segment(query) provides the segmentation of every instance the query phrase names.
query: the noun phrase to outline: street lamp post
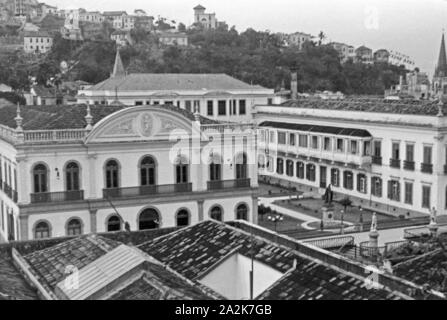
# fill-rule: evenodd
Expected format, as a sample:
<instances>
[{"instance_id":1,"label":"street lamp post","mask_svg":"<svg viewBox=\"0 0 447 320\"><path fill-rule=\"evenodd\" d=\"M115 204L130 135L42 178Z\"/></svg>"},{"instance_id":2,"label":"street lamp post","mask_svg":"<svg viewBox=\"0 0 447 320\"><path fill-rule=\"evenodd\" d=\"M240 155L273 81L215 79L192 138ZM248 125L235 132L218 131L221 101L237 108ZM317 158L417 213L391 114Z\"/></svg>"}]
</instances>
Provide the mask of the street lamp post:
<instances>
[{"instance_id":1,"label":"street lamp post","mask_svg":"<svg viewBox=\"0 0 447 320\"><path fill-rule=\"evenodd\" d=\"M341 213L341 233L343 236L344 232L344 211L342 208Z\"/></svg>"},{"instance_id":2,"label":"street lamp post","mask_svg":"<svg viewBox=\"0 0 447 320\"><path fill-rule=\"evenodd\" d=\"M268 216L268 220L274 223L275 229L275 234L277 231L277 226L278 222L284 221L283 220L283 216L279 214L275 214L271 216Z\"/></svg>"},{"instance_id":3,"label":"street lamp post","mask_svg":"<svg viewBox=\"0 0 447 320\"><path fill-rule=\"evenodd\" d=\"M359 207L360 215L359 222L360 226L360 230L362 233L363 229L363 209L361 206Z\"/></svg>"}]
</instances>

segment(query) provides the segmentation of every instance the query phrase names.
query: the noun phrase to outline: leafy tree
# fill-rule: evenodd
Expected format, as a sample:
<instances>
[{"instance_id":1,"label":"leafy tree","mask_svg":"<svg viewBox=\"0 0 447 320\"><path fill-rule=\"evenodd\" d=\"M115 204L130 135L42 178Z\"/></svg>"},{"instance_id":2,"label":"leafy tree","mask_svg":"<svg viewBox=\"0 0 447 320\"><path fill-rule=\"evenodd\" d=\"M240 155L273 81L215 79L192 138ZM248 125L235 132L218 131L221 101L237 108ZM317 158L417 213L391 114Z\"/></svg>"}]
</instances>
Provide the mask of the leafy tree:
<instances>
[{"instance_id":1,"label":"leafy tree","mask_svg":"<svg viewBox=\"0 0 447 320\"><path fill-rule=\"evenodd\" d=\"M179 32L186 32L186 25L182 23L179 23L177 28Z\"/></svg>"}]
</instances>

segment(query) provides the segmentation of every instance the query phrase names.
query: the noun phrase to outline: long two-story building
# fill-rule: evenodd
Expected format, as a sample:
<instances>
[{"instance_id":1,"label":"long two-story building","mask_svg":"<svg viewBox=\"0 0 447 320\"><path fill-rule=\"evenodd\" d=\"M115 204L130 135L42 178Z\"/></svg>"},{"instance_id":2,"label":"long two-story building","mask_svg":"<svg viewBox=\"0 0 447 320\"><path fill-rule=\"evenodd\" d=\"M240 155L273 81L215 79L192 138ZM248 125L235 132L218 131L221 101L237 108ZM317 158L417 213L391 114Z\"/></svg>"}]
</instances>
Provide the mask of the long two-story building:
<instances>
[{"instance_id":1,"label":"long two-story building","mask_svg":"<svg viewBox=\"0 0 447 320\"><path fill-rule=\"evenodd\" d=\"M146 74L142 73L126 74L118 51L117 52L114 69L110 78L85 90L80 90L77 97L78 103L100 104L109 105L118 101L123 104L129 106L156 105L172 105L203 116L220 121L245 122L252 121L252 107L257 104L267 104L274 96L274 90L255 85L248 84L224 74Z\"/></svg>"},{"instance_id":2,"label":"long two-story building","mask_svg":"<svg viewBox=\"0 0 447 320\"><path fill-rule=\"evenodd\" d=\"M257 202L257 170L254 147L255 134L251 126L220 123L172 106L141 106L137 107L72 105L68 106L24 106L21 110L11 105L0 109L0 237L4 240L23 240L123 230L142 230L163 227L184 226L208 219L224 221L239 219L256 222Z\"/></svg>"},{"instance_id":3,"label":"long two-story building","mask_svg":"<svg viewBox=\"0 0 447 320\"><path fill-rule=\"evenodd\" d=\"M398 216L410 217L415 213L429 214L434 207L439 214L445 214L447 209L447 107L441 102L434 101L394 102L376 99L368 100L349 99L338 101L305 98L292 101L288 101L280 105L256 106L255 121L260 130L259 139L258 158L260 173L267 179L278 179L284 185L296 186L300 190L322 194L329 185L336 194L347 195L358 205Z\"/></svg>"}]
</instances>

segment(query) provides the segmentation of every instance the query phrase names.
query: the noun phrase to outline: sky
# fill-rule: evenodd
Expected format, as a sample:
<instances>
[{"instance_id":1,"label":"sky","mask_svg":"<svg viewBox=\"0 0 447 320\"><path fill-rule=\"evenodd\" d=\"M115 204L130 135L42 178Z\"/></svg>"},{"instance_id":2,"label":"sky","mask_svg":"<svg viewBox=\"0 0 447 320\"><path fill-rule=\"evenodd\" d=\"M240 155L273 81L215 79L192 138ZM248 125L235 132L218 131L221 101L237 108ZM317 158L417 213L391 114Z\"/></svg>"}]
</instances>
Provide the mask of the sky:
<instances>
[{"instance_id":1,"label":"sky","mask_svg":"<svg viewBox=\"0 0 447 320\"><path fill-rule=\"evenodd\" d=\"M193 7L200 4L207 8L207 12L215 12L218 20L226 21L229 26L236 26L237 31L243 31L250 27L259 30L269 30L273 32L290 32L300 31L317 35L322 30L327 36L327 40L342 42L355 46L365 45L375 50L383 48L400 52L407 55L416 62L416 66L432 75L439 52L442 30L447 28L447 0L282 0L128 0L42 0L48 4L55 5L62 9L79 8L102 11L125 10L129 13L138 8L155 17L160 16L190 25L193 21Z\"/></svg>"}]
</instances>

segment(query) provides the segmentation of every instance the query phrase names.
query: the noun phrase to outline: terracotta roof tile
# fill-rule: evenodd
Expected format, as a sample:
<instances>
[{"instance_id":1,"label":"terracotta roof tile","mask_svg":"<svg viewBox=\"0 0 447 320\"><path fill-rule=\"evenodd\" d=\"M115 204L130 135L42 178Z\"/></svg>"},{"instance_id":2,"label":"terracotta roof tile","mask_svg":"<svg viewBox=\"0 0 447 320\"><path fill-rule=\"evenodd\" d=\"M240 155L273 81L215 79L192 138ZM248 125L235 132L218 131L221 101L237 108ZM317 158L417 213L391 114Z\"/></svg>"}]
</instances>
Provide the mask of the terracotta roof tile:
<instances>
[{"instance_id":1,"label":"terracotta roof tile","mask_svg":"<svg viewBox=\"0 0 447 320\"><path fill-rule=\"evenodd\" d=\"M25 106L21 107L21 115L23 119L23 128L26 130L46 130L69 129L80 129L85 128L86 105L47 105L43 106ZM93 120L93 124L98 123L101 119L126 107L125 105L116 106L90 105ZM14 119L17 114L17 107L12 105L0 108L0 123L12 128L16 128L16 123ZM155 108L166 109L177 112L194 122L194 114L186 110L169 105L151 106ZM202 124L215 124L219 122L201 116L200 120Z\"/></svg>"},{"instance_id":2,"label":"terracotta roof tile","mask_svg":"<svg viewBox=\"0 0 447 320\"><path fill-rule=\"evenodd\" d=\"M53 289L58 283L66 277L66 267L70 265L80 269L91 263L108 252L119 246L121 243L98 236L91 235L73 239L43 250L34 252L25 256L25 260L32 266L32 270L41 282Z\"/></svg>"},{"instance_id":3,"label":"terracotta roof tile","mask_svg":"<svg viewBox=\"0 0 447 320\"><path fill-rule=\"evenodd\" d=\"M437 101L408 101L404 100L398 101L391 101L380 99L361 99L349 98L342 100L324 100L317 98L302 98L300 99L287 101L278 106L285 107L299 108L322 109L348 111L360 111L367 112L386 113L433 116L437 115L439 110ZM447 106L445 103L442 109L444 114L447 115Z\"/></svg>"},{"instance_id":4,"label":"terracotta roof tile","mask_svg":"<svg viewBox=\"0 0 447 320\"><path fill-rule=\"evenodd\" d=\"M38 298L36 291L30 287L23 277L21 273L19 273L15 267L12 262L12 258L10 254L3 251L0 254L2 255L0 259L0 300L4 299L21 300L37 300Z\"/></svg>"},{"instance_id":5,"label":"terracotta roof tile","mask_svg":"<svg viewBox=\"0 0 447 320\"><path fill-rule=\"evenodd\" d=\"M260 86L253 86L225 74L150 74L136 73L118 77L112 77L91 87L86 91L114 91L117 89L120 91L165 91L188 90L198 91L205 90L209 91L224 90L242 90L265 89Z\"/></svg>"},{"instance_id":6,"label":"terracotta roof tile","mask_svg":"<svg viewBox=\"0 0 447 320\"><path fill-rule=\"evenodd\" d=\"M384 299L388 297L397 298L399 297L386 290L366 290L363 281L336 270L331 267L303 257L293 251L258 237L256 237L254 243L254 259L265 264L286 275L258 297L262 299ZM140 245L139 248L189 279L199 278L211 270L230 253L235 251L250 258L252 240L249 234L223 224L211 221L205 221L189 228L183 229ZM297 264L296 270L291 271L295 260Z\"/></svg>"}]
</instances>

